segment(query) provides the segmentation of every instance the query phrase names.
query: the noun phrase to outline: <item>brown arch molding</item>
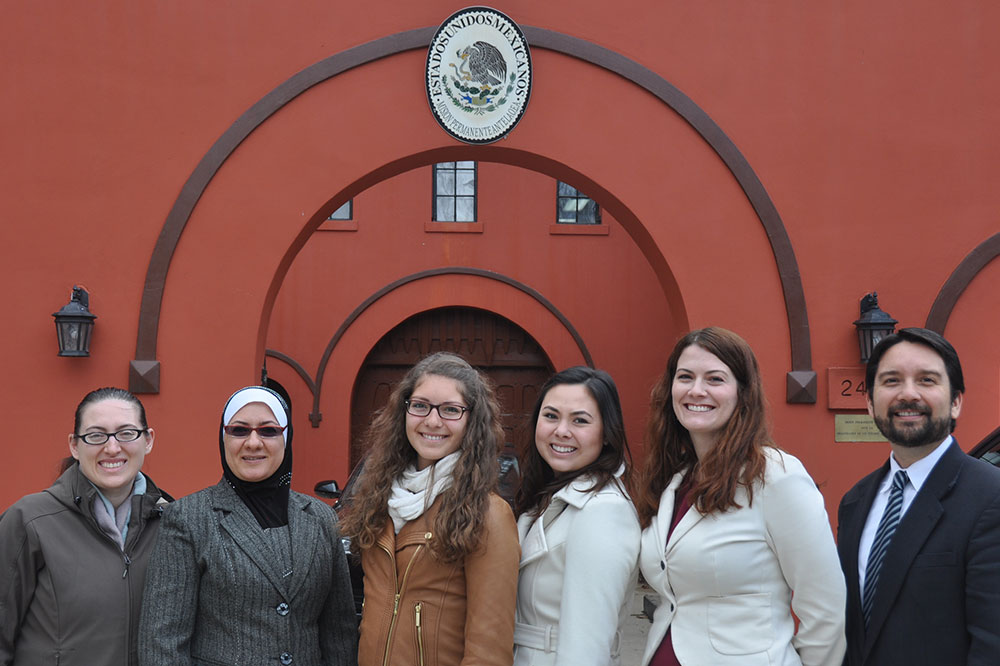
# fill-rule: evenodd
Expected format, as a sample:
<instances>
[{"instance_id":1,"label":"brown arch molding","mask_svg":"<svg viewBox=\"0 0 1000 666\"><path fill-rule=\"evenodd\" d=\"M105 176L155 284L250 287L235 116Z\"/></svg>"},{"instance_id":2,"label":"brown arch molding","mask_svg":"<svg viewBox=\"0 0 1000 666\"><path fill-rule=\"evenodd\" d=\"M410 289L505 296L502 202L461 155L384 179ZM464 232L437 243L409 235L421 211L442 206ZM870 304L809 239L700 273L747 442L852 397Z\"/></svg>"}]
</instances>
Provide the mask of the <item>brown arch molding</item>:
<instances>
[{"instance_id":1,"label":"brown arch molding","mask_svg":"<svg viewBox=\"0 0 1000 666\"><path fill-rule=\"evenodd\" d=\"M952 273L940 290L929 312L924 327L943 334L953 309L958 300L975 276L988 264L1000 255L1000 232L982 242L967 255Z\"/></svg>"},{"instance_id":2,"label":"brown arch molding","mask_svg":"<svg viewBox=\"0 0 1000 666\"><path fill-rule=\"evenodd\" d=\"M319 407L325 372L330 358L335 347L348 329L364 311L387 294L407 284L431 277L446 275L471 275L501 282L510 286L530 296L544 307L561 323L574 339L587 365L594 368L593 359L582 337L569 320L555 305L536 290L523 283L505 275L491 271L470 267L450 267L422 271L401 278L381 288L372 294L350 313L332 336L324 352L318 367L316 379L312 380L301 365L282 353L267 349L264 354L286 362L302 376L311 390L313 397L313 407L309 417L313 427L318 427L322 417Z\"/></svg>"},{"instance_id":3,"label":"brown arch molding","mask_svg":"<svg viewBox=\"0 0 1000 666\"><path fill-rule=\"evenodd\" d=\"M585 40L542 28L522 26L530 47L550 50L582 60L612 72L645 89L682 117L714 150L736 179L751 203L765 231L772 249L781 282L789 328L792 371L787 373L786 400L791 403L816 403L816 374L812 367L810 334L804 292L795 254L781 217L758 177L732 141L708 115L686 95L659 75L625 56ZM248 135L287 103L313 86L356 67L409 50L427 48L436 28L426 27L393 34L337 53L297 73L260 99L239 117L208 150L183 186L163 225L148 266L140 309L135 361L130 362L129 387L135 393L155 393L159 391L160 368L156 356L159 318L167 272L175 248L196 204L219 168Z\"/></svg>"},{"instance_id":4,"label":"brown arch molding","mask_svg":"<svg viewBox=\"0 0 1000 666\"><path fill-rule=\"evenodd\" d=\"M297 361L293 357L278 351L269 349L265 349L265 356L271 357L281 361L292 367L308 387L312 395L316 395L317 389L314 381L305 368Z\"/></svg>"}]
</instances>

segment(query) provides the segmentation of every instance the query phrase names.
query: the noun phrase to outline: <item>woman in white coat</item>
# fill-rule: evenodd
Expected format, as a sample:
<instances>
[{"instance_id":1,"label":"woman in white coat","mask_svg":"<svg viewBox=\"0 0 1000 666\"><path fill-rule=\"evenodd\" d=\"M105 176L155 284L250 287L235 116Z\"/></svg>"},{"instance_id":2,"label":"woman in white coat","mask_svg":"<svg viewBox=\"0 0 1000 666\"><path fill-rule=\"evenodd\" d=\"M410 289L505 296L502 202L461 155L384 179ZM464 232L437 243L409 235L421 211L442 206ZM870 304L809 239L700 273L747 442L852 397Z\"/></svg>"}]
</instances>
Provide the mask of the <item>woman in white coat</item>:
<instances>
[{"instance_id":1,"label":"woman in white coat","mask_svg":"<svg viewBox=\"0 0 1000 666\"><path fill-rule=\"evenodd\" d=\"M773 447L767 428L763 391L757 360L744 340L728 330L709 328L693 331L679 341L669 359L665 374L653 390L647 436L648 451L644 470L636 490L636 504L643 527L640 564L645 579L661 596L647 640L642 666L733 665L840 666L845 649L844 622L846 589L822 496L798 459ZM792 610L800 623L796 633Z\"/></svg>"},{"instance_id":2,"label":"woman in white coat","mask_svg":"<svg viewBox=\"0 0 1000 666\"><path fill-rule=\"evenodd\" d=\"M542 388L533 413L534 445L527 448L522 461L522 484L515 501L521 550L514 639L516 666L606 666L619 664L621 629L637 577L640 530L637 515L624 487L627 445L619 397L614 383L608 373L583 366L567 369L551 377Z\"/></svg>"}]
</instances>

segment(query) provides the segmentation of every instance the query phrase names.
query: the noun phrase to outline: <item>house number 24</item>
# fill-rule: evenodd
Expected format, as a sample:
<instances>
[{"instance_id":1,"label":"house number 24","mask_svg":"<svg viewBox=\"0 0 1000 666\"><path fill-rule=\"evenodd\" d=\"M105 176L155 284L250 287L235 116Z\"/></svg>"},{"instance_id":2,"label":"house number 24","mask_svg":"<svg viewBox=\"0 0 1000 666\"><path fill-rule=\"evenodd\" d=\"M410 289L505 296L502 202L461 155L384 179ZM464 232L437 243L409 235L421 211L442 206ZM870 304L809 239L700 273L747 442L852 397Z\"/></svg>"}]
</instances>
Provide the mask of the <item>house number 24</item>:
<instances>
[{"instance_id":1,"label":"house number 24","mask_svg":"<svg viewBox=\"0 0 1000 666\"><path fill-rule=\"evenodd\" d=\"M841 395L845 397L850 397L854 394L865 396L867 392L865 382L863 379L856 382L850 379L843 379L841 382Z\"/></svg>"}]
</instances>

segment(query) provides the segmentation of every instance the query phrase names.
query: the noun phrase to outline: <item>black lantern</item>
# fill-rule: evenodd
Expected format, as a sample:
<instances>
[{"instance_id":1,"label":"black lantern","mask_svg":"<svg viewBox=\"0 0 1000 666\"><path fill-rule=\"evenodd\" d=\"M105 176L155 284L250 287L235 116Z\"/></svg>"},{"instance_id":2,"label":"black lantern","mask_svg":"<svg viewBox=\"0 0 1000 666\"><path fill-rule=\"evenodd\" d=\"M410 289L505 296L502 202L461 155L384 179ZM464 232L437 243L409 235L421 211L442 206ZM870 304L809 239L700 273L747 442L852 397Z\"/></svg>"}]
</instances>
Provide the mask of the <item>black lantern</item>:
<instances>
[{"instance_id":1,"label":"black lantern","mask_svg":"<svg viewBox=\"0 0 1000 666\"><path fill-rule=\"evenodd\" d=\"M893 333L898 322L878 307L877 292L871 292L862 298L860 304L860 318L853 323L857 329L862 363L867 363L875 346L885 337Z\"/></svg>"},{"instance_id":2,"label":"black lantern","mask_svg":"<svg viewBox=\"0 0 1000 666\"><path fill-rule=\"evenodd\" d=\"M59 356L78 357L89 357L89 347L94 321L97 317L89 311L89 294L85 289L74 285L70 302L53 315L57 332L59 347Z\"/></svg>"}]
</instances>

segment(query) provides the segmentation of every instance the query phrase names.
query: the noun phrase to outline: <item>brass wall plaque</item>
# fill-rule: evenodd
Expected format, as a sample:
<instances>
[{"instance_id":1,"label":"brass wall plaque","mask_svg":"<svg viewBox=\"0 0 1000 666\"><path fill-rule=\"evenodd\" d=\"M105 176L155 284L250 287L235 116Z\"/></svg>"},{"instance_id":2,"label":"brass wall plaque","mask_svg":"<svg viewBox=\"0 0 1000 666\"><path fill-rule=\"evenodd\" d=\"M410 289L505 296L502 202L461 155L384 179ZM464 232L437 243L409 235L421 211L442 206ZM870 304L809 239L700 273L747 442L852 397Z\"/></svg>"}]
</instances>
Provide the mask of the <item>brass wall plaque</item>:
<instances>
[{"instance_id":1,"label":"brass wall plaque","mask_svg":"<svg viewBox=\"0 0 1000 666\"><path fill-rule=\"evenodd\" d=\"M835 442L884 442L888 441L877 428L872 417L867 414L836 414L835 419Z\"/></svg>"}]
</instances>

